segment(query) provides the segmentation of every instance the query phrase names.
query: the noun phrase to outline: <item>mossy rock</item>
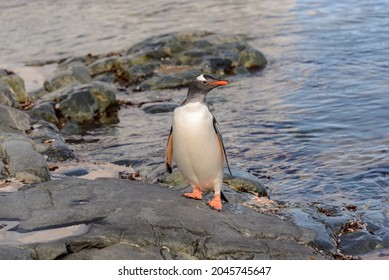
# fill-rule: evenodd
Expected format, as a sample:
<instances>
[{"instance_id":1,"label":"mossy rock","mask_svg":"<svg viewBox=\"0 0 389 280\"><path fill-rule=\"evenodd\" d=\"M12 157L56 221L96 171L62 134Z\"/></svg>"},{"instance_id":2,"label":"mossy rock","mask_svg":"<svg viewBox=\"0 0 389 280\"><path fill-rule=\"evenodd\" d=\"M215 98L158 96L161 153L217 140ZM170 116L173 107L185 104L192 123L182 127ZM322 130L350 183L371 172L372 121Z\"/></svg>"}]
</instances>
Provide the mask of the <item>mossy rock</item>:
<instances>
[{"instance_id":1,"label":"mossy rock","mask_svg":"<svg viewBox=\"0 0 389 280\"><path fill-rule=\"evenodd\" d=\"M185 87L201 72L224 76L240 74L249 74L262 68L267 64L267 60L262 53L251 46L243 36L201 31L189 31L185 32L174 32L151 37L144 40L113 56L98 57L95 61L87 65L90 74L93 78L107 73L114 73L116 82L125 86L134 86L134 90L154 90Z\"/></svg>"},{"instance_id":2,"label":"mossy rock","mask_svg":"<svg viewBox=\"0 0 389 280\"><path fill-rule=\"evenodd\" d=\"M98 123L106 124L113 123L117 123L119 120L117 116L117 105L116 96L117 90L111 85L101 82L93 82L88 84L72 88L66 94L66 98L59 103L58 109L63 116L65 120L71 120L79 124Z\"/></svg>"},{"instance_id":3,"label":"mossy rock","mask_svg":"<svg viewBox=\"0 0 389 280\"><path fill-rule=\"evenodd\" d=\"M88 70L85 65L78 61L63 65L60 65L57 70L53 73L54 74L44 81L44 87L48 92L52 92L69 85L79 85L91 82L92 80Z\"/></svg>"},{"instance_id":4,"label":"mossy rock","mask_svg":"<svg viewBox=\"0 0 389 280\"><path fill-rule=\"evenodd\" d=\"M247 172L237 169L231 169L233 176L230 175L227 169L224 170L224 176L223 183L232 189L239 192L251 193L260 196L268 196L267 192L263 184L253 175ZM162 179L162 185L164 186L176 188L183 188L189 185L189 184L185 177L179 171L175 171L171 174L165 174Z\"/></svg>"},{"instance_id":5,"label":"mossy rock","mask_svg":"<svg viewBox=\"0 0 389 280\"><path fill-rule=\"evenodd\" d=\"M30 99L26 92L25 87L24 80L18 75L10 71L4 69L0 69L0 83L5 83L9 85L9 87L12 89L13 99L20 103L24 103L28 101Z\"/></svg>"}]
</instances>

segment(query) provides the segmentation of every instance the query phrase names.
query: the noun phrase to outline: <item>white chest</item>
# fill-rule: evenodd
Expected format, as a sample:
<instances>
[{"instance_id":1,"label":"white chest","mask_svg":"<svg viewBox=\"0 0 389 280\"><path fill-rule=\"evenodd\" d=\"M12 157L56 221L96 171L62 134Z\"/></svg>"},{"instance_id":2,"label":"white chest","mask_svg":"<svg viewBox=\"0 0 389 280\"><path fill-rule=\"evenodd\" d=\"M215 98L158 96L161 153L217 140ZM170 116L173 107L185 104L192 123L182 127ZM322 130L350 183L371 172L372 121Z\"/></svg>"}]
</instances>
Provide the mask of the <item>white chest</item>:
<instances>
[{"instance_id":1,"label":"white chest","mask_svg":"<svg viewBox=\"0 0 389 280\"><path fill-rule=\"evenodd\" d=\"M200 135L204 133L208 133L211 128L213 131L213 117L209 110L207 106L199 102L194 103L190 103L181 107L176 108L174 112L173 127L181 132L184 133L184 129L187 133L194 134L193 136Z\"/></svg>"},{"instance_id":2,"label":"white chest","mask_svg":"<svg viewBox=\"0 0 389 280\"><path fill-rule=\"evenodd\" d=\"M207 185L215 180L220 180L223 169L223 161L220 144L217 137L213 124L213 116L206 105L199 103L190 103L184 106L179 107L174 111L173 128L173 157L176 162L179 169L190 181L200 185Z\"/></svg>"}]
</instances>

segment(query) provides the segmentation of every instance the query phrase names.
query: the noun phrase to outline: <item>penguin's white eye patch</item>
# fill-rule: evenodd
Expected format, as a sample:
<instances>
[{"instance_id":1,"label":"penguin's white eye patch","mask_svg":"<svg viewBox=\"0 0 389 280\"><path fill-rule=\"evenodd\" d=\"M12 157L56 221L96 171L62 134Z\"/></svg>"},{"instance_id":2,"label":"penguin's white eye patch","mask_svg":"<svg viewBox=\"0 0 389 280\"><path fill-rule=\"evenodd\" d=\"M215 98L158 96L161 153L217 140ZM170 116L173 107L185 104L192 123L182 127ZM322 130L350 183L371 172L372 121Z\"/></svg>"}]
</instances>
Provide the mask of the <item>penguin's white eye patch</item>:
<instances>
[{"instance_id":1,"label":"penguin's white eye patch","mask_svg":"<svg viewBox=\"0 0 389 280\"><path fill-rule=\"evenodd\" d=\"M206 80L203 74L199 75L196 79L199 81L203 81L201 82L205 81L206 83Z\"/></svg>"}]
</instances>

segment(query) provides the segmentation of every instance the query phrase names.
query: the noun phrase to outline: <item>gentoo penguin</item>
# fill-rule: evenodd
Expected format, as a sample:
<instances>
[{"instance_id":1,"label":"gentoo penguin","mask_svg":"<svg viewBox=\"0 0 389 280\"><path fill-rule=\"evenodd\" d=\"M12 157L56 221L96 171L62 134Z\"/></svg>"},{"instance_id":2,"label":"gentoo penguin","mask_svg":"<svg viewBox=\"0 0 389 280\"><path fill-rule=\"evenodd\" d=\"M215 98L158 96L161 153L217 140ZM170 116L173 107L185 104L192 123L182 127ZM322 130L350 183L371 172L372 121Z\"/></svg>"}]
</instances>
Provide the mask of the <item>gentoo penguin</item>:
<instances>
[{"instance_id":1,"label":"gentoo penguin","mask_svg":"<svg viewBox=\"0 0 389 280\"><path fill-rule=\"evenodd\" d=\"M180 106L174 110L173 119L173 124L171 128L167 143L166 156L166 169L170 174L172 171L172 164L173 158L176 163L178 168L187 179L192 187L192 192L183 194L184 197L202 200L202 192L214 191L214 198L207 204L212 208L220 211L222 208L221 198L226 199L221 191L224 171L224 158L226 161L228 169L231 173L228 162L224 145L217 121L210 111L206 101L207 94L214 88L228 84L227 80L220 80L206 74L201 74L192 81L188 90L187 97Z\"/></svg>"}]
</instances>

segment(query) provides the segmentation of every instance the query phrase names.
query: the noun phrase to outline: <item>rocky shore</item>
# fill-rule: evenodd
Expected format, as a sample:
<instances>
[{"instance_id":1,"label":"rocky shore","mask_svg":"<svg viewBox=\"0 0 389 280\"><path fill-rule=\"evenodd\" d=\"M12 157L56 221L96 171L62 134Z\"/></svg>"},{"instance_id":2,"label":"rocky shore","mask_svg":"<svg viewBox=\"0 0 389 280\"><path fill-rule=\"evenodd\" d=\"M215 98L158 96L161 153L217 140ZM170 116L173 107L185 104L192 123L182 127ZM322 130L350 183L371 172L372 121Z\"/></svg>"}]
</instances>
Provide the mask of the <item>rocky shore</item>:
<instances>
[{"instance_id":1,"label":"rocky shore","mask_svg":"<svg viewBox=\"0 0 389 280\"><path fill-rule=\"evenodd\" d=\"M347 209L351 214L340 217L335 226L328 225L320 212L317 205L302 209L287 202L277 202L270 199L266 189L259 179L243 170L233 169L233 176L225 175L225 192L229 200L221 212L211 211L204 202L185 199L180 195L188 184L178 172L169 175L159 172L139 174L126 164L115 165L114 174L108 175L95 171L74 152L64 136L72 137L75 142L78 136L97 127L119 123L118 110L130 104L117 99L122 92L128 93L186 87L194 77L202 71L220 76L249 75L265 67L267 62L263 54L249 45L243 37L205 32L177 32L149 38L124 50L100 55L70 58L59 61L55 71L42 84L41 88L27 93L22 78L10 69L0 69L0 259L319 259L350 258L339 251L338 234L351 218L353 209ZM146 113L172 112L177 105L170 100L141 106ZM53 175L55 170L61 170L67 164L78 166L78 169L61 173L60 179ZM363 231L365 226L356 222L352 226ZM50 62L34 61L30 65L39 66ZM370 239L367 247L376 240Z\"/></svg>"},{"instance_id":2,"label":"rocky shore","mask_svg":"<svg viewBox=\"0 0 389 280\"><path fill-rule=\"evenodd\" d=\"M308 245L313 242L316 234L312 231L301 228L275 217L258 213L247 207L240 207L234 210L230 209L221 212L211 211L207 205L181 197L180 192L145 183L115 179L86 180L73 178L69 178L27 187L17 192L8 193L0 197L0 212L11 220L2 222L18 221L17 225L8 231L0 247L0 259L171 259L322 259L326 257ZM44 239L54 228L62 239L48 241Z\"/></svg>"}]
</instances>

